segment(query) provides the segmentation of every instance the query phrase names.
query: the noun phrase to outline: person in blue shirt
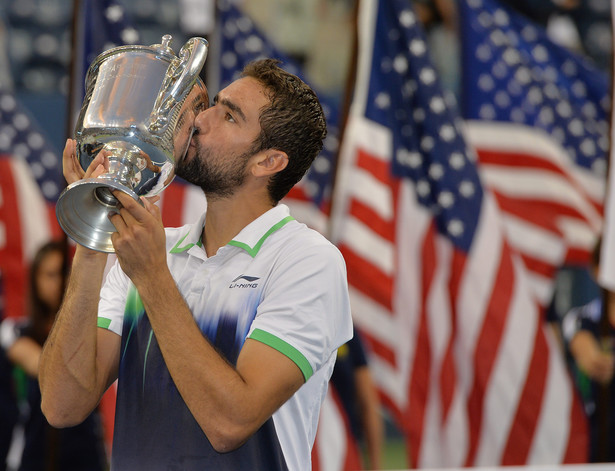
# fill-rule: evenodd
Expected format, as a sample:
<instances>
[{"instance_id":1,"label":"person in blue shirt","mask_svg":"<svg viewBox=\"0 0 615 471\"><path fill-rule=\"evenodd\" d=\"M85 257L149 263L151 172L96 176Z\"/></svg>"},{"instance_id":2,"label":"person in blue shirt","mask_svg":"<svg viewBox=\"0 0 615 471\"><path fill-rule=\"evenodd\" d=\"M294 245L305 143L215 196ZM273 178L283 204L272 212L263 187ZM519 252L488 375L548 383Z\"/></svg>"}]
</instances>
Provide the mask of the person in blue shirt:
<instances>
[{"instance_id":1,"label":"person in blue shirt","mask_svg":"<svg viewBox=\"0 0 615 471\"><path fill-rule=\"evenodd\" d=\"M583 400L585 411L589 420L590 434L590 451L589 462L615 462L615 447L611 441L615 434L615 389L612 384L615 366L615 294L607 290L602 290L602 294L584 305L572 308L562 319L562 334L566 350L572 359L572 371L575 382ZM591 271L596 280L599 266L600 241L593 252Z\"/></svg>"},{"instance_id":2,"label":"person in blue shirt","mask_svg":"<svg viewBox=\"0 0 615 471\"><path fill-rule=\"evenodd\" d=\"M360 332L354 328L353 338L339 348L334 370L331 379L331 385L338 394L349 422L350 428L357 443L363 450L365 469L377 470L382 468L382 452L384 436L384 422L378 393L370 371L366 352Z\"/></svg>"}]
</instances>

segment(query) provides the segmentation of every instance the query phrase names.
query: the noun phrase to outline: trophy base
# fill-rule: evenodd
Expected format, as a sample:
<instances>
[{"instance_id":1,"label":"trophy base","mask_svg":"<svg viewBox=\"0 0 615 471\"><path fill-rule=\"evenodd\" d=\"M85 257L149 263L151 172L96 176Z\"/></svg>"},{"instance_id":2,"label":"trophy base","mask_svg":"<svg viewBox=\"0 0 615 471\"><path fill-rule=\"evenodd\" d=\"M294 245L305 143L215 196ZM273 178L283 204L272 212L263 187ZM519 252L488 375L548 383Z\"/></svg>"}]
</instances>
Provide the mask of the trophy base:
<instances>
[{"instance_id":1,"label":"trophy base","mask_svg":"<svg viewBox=\"0 0 615 471\"><path fill-rule=\"evenodd\" d=\"M97 251L108 253L115 253L111 240L111 234L117 231L109 219L110 212L118 212L119 202L112 194L111 190L119 190L141 203L136 193L124 185L115 181L92 178L77 181L67 187L60 196L56 205L56 215L59 223L64 232L78 244Z\"/></svg>"}]
</instances>

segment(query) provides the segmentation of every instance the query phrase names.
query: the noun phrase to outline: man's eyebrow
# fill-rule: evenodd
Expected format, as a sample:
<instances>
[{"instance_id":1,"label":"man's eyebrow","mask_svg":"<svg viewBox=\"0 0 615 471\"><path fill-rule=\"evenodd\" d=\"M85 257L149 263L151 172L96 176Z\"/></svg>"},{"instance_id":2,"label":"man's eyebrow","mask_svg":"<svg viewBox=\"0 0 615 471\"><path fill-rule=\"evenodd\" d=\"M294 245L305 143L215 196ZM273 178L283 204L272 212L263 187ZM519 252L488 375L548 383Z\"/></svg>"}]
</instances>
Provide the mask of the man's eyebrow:
<instances>
[{"instance_id":1,"label":"man's eyebrow","mask_svg":"<svg viewBox=\"0 0 615 471\"><path fill-rule=\"evenodd\" d=\"M199 93L196 97L195 96L190 104L191 108L195 108L195 105L202 103L205 103L206 101L205 97L201 94Z\"/></svg>"},{"instance_id":2,"label":"man's eyebrow","mask_svg":"<svg viewBox=\"0 0 615 471\"><path fill-rule=\"evenodd\" d=\"M198 95L194 97L190 103L190 107L193 108L194 108L196 104L197 104L201 101L204 101L202 96L200 95Z\"/></svg>"},{"instance_id":3,"label":"man's eyebrow","mask_svg":"<svg viewBox=\"0 0 615 471\"><path fill-rule=\"evenodd\" d=\"M246 120L245 114L243 112L240 107L228 99L224 98L220 99L218 94L214 97L213 102L215 104L220 103L239 115L241 119L245 122Z\"/></svg>"}]
</instances>

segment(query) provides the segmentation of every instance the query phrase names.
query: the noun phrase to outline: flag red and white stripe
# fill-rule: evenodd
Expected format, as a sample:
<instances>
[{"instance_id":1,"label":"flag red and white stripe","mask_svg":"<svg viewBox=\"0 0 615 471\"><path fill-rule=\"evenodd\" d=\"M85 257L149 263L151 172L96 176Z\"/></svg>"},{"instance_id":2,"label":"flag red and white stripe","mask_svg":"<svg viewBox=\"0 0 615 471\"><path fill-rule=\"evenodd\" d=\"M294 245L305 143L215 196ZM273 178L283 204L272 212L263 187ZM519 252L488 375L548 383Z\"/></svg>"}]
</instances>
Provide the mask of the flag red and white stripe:
<instances>
[{"instance_id":1,"label":"flag red and white stripe","mask_svg":"<svg viewBox=\"0 0 615 471\"><path fill-rule=\"evenodd\" d=\"M189 223L193 223L198 220L206 209L207 205L206 199L202 189L194 185L175 180L166 188L160 194L160 201L156 204L160 207L162 220L165 227L178 227Z\"/></svg>"},{"instance_id":2,"label":"flag red and white stripe","mask_svg":"<svg viewBox=\"0 0 615 471\"><path fill-rule=\"evenodd\" d=\"M554 288L553 281L558 269L565 265L586 265L602 227L602 220L605 180L572 163L566 151L543 131L519 124L469 120L465 123L468 142L475 148L477 156L477 166L483 182L496 196L511 246L520 254L528 272L535 295L543 307L547 307L552 300Z\"/></svg>"},{"instance_id":3,"label":"flag red and white stripe","mask_svg":"<svg viewBox=\"0 0 615 471\"><path fill-rule=\"evenodd\" d=\"M29 266L33 256L40 246L52 239L61 237L61 232L55 216L55 207L44 198L27 162L19 157L11 155L0 155L0 267L2 291L4 303L2 312L8 317L20 317L25 315L26 309Z\"/></svg>"},{"instance_id":4,"label":"flag red and white stripe","mask_svg":"<svg viewBox=\"0 0 615 471\"><path fill-rule=\"evenodd\" d=\"M330 386L321 408L318 427L318 431L312 451L312 471L355 471L363 469L359 451L356 440L352 434L349 422L342 405L341 401L334 388Z\"/></svg>"}]
</instances>

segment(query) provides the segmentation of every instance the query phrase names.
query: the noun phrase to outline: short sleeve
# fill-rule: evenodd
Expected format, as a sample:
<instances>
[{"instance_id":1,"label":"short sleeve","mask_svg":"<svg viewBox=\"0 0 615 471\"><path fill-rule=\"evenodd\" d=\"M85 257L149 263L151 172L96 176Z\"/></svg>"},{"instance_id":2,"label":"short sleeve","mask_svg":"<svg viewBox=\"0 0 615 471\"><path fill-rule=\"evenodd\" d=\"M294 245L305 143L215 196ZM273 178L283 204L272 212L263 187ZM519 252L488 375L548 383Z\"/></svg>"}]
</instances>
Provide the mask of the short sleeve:
<instances>
[{"instance_id":1,"label":"short sleeve","mask_svg":"<svg viewBox=\"0 0 615 471\"><path fill-rule=\"evenodd\" d=\"M598 335L598 328L602 313L602 304L601 299L597 298L587 304L572 308L564 317L562 323L562 335L567 345L577 333L582 330L588 331L595 335Z\"/></svg>"},{"instance_id":2,"label":"short sleeve","mask_svg":"<svg viewBox=\"0 0 615 471\"><path fill-rule=\"evenodd\" d=\"M98 313L98 326L109 330L121 336L125 308L128 294L131 283L129 279L123 272L120 267L119 262L116 261L109 271L101 290Z\"/></svg>"},{"instance_id":3,"label":"short sleeve","mask_svg":"<svg viewBox=\"0 0 615 471\"><path fill-rule=\"evenodd\" d=\"M306 381L329 360L334 352L352 336L352 325L349 302L345 263L337 248L328 242L324 243L302 245L294 242L288 244L282 252L269 277L254 321L247 337L265 343L286 355L300 367Z\"/></svg>"}]
</instances>

